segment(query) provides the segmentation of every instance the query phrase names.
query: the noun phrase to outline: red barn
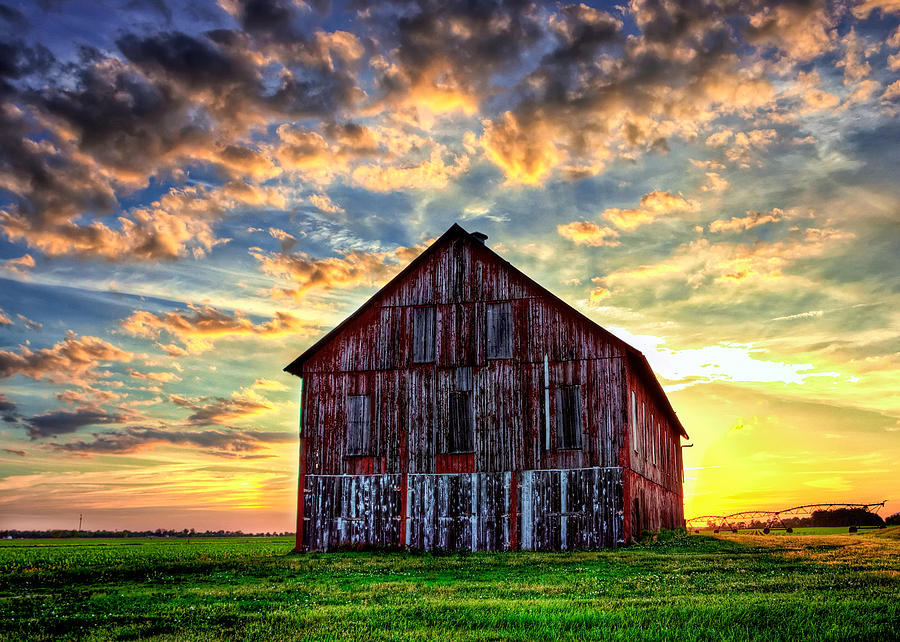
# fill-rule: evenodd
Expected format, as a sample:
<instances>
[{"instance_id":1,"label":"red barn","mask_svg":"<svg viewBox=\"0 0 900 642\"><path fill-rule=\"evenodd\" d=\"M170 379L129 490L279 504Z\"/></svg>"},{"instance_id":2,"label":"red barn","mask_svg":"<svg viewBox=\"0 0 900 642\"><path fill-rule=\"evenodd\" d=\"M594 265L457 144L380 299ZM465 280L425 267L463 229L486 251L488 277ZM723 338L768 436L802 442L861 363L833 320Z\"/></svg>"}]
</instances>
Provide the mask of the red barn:
<instances>
[{"instance_id":1,"label":"red barn","mask_svg":"<svg viewBox=\"0 0 900 642\"><path fill-rule=\"evenodd\" d=\"M485 245L486 236L453 226L359 309L284 369L302 378L297 551L326 550L342 547L388 547L433 550L571 550L618 546L644 531L683 526L681 437L688 437L643 355L596 324L508 263Z\"/></svg>"}]
</instances>

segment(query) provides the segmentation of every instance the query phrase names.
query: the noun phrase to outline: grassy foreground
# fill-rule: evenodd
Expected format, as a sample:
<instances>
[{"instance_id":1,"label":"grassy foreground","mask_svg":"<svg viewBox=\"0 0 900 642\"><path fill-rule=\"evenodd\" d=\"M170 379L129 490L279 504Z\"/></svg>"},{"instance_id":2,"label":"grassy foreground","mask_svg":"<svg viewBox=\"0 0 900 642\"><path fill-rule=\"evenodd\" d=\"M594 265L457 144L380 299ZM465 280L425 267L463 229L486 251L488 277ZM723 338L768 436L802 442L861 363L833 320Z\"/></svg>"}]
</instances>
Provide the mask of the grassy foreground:
<instances>
[{"instance_id":1,"label":"grassy foreground","mask_svg":"<svg viewBox=\"0 0 900 642\"><path fill-rule=\"evenodd\" d=\"M748 535L691 536L613 551L587 553L430 555L387 553L289 554L292 542L282 537L237 540L41 540L0 542L0 639L334 639L493 640L526 639L699 640L896 639L900 631L900 527L886 530L856 534L765 537Z\"/></svg>"}]
</instances>

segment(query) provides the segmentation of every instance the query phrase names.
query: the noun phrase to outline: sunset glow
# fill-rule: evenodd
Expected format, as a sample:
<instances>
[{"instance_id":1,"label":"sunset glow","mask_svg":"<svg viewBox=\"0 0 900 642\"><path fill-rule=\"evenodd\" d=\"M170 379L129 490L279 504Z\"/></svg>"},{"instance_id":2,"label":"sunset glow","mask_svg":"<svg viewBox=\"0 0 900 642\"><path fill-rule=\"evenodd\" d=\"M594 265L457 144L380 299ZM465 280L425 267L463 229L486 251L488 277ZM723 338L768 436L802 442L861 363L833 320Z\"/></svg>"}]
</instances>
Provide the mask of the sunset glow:
<instances>
[{"instance_id":1,"label":"sunset glow","mask_svg":"<svg viewBox=\"0 0 900 642\"><path fill-rule=\"evenodd\" d=\"M492 250L647 356L692 440L684 451L686 516L822 502L888 502L882 516L900 511L900 8L896 0L590 3L448 2L308 3L301 1L111 2L14 2L0 7L4 47L0 84L0 528L74 528L83 513L85 529L181 528L292 531L296 507L299 381L281 368L359 306L454 222L486 234Z\"/></svg>"}]
</instances>

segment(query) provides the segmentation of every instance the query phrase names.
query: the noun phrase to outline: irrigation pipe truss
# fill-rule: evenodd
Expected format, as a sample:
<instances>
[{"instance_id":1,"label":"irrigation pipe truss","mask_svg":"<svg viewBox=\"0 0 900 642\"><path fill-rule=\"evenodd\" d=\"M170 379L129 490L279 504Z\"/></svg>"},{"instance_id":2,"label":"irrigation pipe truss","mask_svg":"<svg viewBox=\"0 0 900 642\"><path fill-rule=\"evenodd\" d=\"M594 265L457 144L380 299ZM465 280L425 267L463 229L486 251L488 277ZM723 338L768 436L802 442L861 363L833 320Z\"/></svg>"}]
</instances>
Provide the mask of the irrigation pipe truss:
<instances>
[{"instance_id":1,"label":"irrigation pipe truss","mask_svg":"<svg viewBox=\"0 0 900 642\"><path fill-rule=\"evenodd\" d=\"M792 533L792 528L786 525L782 518L809 515L816 511L844 508L851 509L859 509L876 514L880 508L884 507L886 500L879 503L864 504L848 503L808 504L774 511L762 510L749 510L733 513L729 515L707 515L695 517L686 520L687 529L707 528L712 527L716 533L722 530L730 530L736 532L740 528L751 522L764 523L763 532L767 533L774 529L782 529Z\"/></svg>"}]
</instances>

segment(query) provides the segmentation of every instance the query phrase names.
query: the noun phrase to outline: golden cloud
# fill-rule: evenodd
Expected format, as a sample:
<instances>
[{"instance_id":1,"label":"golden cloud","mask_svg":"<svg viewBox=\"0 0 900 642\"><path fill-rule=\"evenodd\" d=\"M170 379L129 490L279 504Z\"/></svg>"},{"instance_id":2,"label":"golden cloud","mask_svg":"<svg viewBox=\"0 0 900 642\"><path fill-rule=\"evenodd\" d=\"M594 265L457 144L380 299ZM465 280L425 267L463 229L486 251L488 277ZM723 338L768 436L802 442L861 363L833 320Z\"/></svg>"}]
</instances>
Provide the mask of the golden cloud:
<instances>
[{"instance_id":1,"label":"golden cloud","mask_svg":"<svg viewBox=\"0 0 900 642\"><path fill-rule=\"evenodd\" d=\"M99 376L95 370L101 363L114 362L130 362L135 355L97 337L87 336L78 337L73 331L67 331L65 339L48 348L33 350L26 346L19 346L19 353L0 349L0 379L19 374L35 380L44 380L56 383L73 383L85 386Z\"/></svg>"},{"instance_id":2,"label":"golden cloud","mask_svg":"<svg viewBox=\"0 0 900 642\"><path fill-rule=\"evenodd\" d=\"M320 326L307 323L285 312L279 312L269 321L255 324L240 311L230 315L211 306L188 304L188 310L172 311L158 314L142 310L136 310L121 323L122 329L132 335L150 338L156 338L165 333L184 346L157 344L172 356L190 353L198 353L211 349L213 340L249 336L272 338L288 335L304 336L315 332Z\"/></svg>"},{"instance_id":3,"label":"golden cloud","mask_svg":"<svg viewBox=\"0 0 900 642\"><path fill-rule=\"evenodd\" d=\"M346 251L341 257L313 258L304 253L287 253L265 254L260 250L255 250L250 253L259 261L264 272L273 276L290 280L292 285L285 288L275 288L272 293L276 296L289 296L300 299L313 290L330 290L336 288L347 288L378 285L393 275L425 249L425 244L412 247L399 247L391 251L377 252L367 252L356 250Z\"/></svg>"},{"instance_id":4,"label":"golden cloud","mask_svg":"<svg viewBox=\"0 0 900 642\"><path fill-rule=\"evenodd\" d=\"M682 212L694 212L699 209L699 205L696 201L688 199L681 195L658 190L654 190L642 197L639 207L631 209L610 208L605 210L601 215L619 228L625 230L631 230L641 225L650 223L659 218L670 214Z\"/></svg>"},{"instance_id":5,"label":"golden cloud","mask_svg":"<svg viewBox=\"0 0 900 642\"><path fill-rule=\"evenodd\" d=\"M616 239L620 236L615 230L609 227L602 227L594 223L586 221L575 221L557 226L557 232L563 237L568 239L578 245L599 246L615 246L620 244Z\"/></svg>"}]
</instances>

